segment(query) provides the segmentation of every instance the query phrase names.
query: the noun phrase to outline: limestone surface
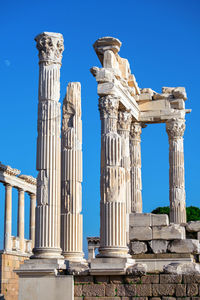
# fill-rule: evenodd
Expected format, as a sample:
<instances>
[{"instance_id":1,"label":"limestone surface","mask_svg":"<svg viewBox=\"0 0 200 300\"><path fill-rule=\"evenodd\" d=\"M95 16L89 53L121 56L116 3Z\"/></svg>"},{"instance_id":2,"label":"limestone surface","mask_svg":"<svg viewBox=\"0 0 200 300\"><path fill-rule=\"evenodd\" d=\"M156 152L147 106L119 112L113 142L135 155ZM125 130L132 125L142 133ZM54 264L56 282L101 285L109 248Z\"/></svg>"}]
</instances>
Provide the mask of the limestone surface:
<instances>
[{"instance_id":1,"label":"limestone surface","mask_svg":"<svg viewBox=\"0 0 200 300\"><path fill-rule=\"evenodd\" d=\"M191 221L187 223L186 226L186 230L190 232L199 232L200 230L200 221Z\"/></svg>"},{"instance_id":2,"label":"limestone surface","mask_svg":"<svg viewBox=\"0 0 200 300\"><path fill-rule=\"evenodd\" d=\"M130 240L145 241L152 240L152 228L150 227L138 227L130 226L130 230L129 235Z\"/></svg>"},{"instance_id":3,"label":"limestone surface","mask_svg":"<svg viewBox=\"0 0 200 300\"><path fill-rule=\"evenodd\" d=\"M168 244L169 242L165 240L153 240L149 242L149 245L153 253L157 254L160 253L166 253L167 251Z\"/></svg>"},{"instance_id":4,"label":"limestone surface","mask_svg":"<svg viewBox=\"0 0 200 300\"><path fill-rule=\"evenodd\" d=\"M70 82L67 87L67 92L63 104L61 147L61 245L64 257L68 260L74 262L83 261L82 240L82 231L83 233L82 224L83 222L81 213L82 207L82 131L81 108L81 86L79 82Z\"/></svg>"},{"instance_id":5,"label":"limestone surface","mask_svg":"<svg viewBox=\"0 0 200 300\"><path fill-rule=\"evenodd\" d=\"M173 274L187 275L194 274L200 274L200 265L196 263L191 262L189 263L183 263L185 264L177 263L172 263L167 265L163 267L163 271L166 273Z\"/></svg>"},{"instance_id":6,"label":"limestone surface","mask_svg":"<svg viewBox=\"0 0 200 300\"><path fill-rule=\"evenodd\" d=\"M43 32L36 37L35 39L39 53L39 91L38 95L39 99L38 106L38 125L37 148L37 171L38 169L37 186L36 229L35 247L34 250L35 257L43 258L47 257L56 258L61 257L60 238L60 209L61 203L60 194L60 168L61 164L60 159L61 147L60 142L60 120L61 116L59 98L60 100L60 72L62 56L62 53L64 49L63 42L63 38L62 34Z\"/></svg>"},{"instance_id":7,"label":"limestone surface","mask_svg":"<svg viewBox=\"0 0 200 300\"><path fill-rule=\"evenodd\" d=\"M147 270L147 266L145 264L137 263L132 266L127 268L127 272L126 270L127 275L136 275L134 276L142 275L146 274Z\"/></svg>"},{"instance_id":8,"label":"limestone surface","mask_svg":"<svg viewBox=\"0 0 200 300\"><path fill-rule=\"evenodd\" d=\"M135 242L131 242L131 246L130 247L131 251L133 254L137 254L146 253L147 251L147 247L146 243L137 241Z\"/></svg>"},{"instance_id":9,"label":"limestone surface","mask_svg":"<svg viewBox=\"0 0 200 300\"><path fill-rule=\"evenodd\" d=\"M153 239L158 240L169 240L180 239L184 239L185 237L185 228L177 224L171 224L168 226L156 226L152 228L153 235Z\"/></svg>"},{"instance_id":10,"label":"limestone surface","mask_svg":"<svg viewBox=\"0 0 200 300\"><path fill-rule=\"evenodd\" d=\"M130 225L133 226L137 227L152 226L150 227L157 226L165 226L169 225L169 221L168 216L164 214L160 214L144 213L131 213L129 217L130 219Z\"/></svg>"},{"instance_id":11,"label":"limestone surface","mask_svg":"<svg viewBox=\"0 0 200 300\"><path fill-rule=\"evenodd\" d=\"M186 239L184 240L175 240L170 242L168 248L169 251L175 253L189 253L198 254L200 251L199 241L194 239Z\"/></svg>"}]
</instances>

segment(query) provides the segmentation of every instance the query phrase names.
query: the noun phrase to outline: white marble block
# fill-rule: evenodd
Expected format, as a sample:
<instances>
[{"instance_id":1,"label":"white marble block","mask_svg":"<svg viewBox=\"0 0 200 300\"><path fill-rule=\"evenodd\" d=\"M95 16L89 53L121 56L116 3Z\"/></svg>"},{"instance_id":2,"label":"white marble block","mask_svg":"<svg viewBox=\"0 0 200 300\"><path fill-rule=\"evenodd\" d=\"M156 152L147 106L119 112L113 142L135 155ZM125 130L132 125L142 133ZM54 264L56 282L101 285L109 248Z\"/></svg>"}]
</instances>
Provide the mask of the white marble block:
<instances>
[{"instance_id":1,"label":"white marble block","mask_svg":"<svg viewBox=\"0 0 200 300\"><path fill-rule=\"evenodd\" d=\"M153 253L157 254L160 253L166 253L167 251L168 244L169 242L165 240L153 240L149 242L149 245Z\"/></svg>"},{"instance_id":2,"label":"white marble block","mask_svg":"<svg viewBox=\"0 0 200 300\"><path fill-rule=\"evenodd\" d=\"M156 240L168 240L181 239L185 239L185 228L177 224L171 224L168 226L156 226L152 228L153 234L153 239Z\"/></svg>"},{"instance_id":3,"label":"white marble block","mask_svg":"<svg viewBox=\"0 0 200 300\"><path fill-rule=\"evenodd\" d=\"M145 241L152 240L152 228L150 227L137 227L131 226L129 227L130 229L129 236L130 240Z\"/></svg>"},{"instance_id":4,"label":"white marble block","mask_svg":"<svg viewBox=\"0 0 200 300\"><path fill-rule=\"evenodd\" d=\"M200 250L199 241L194 239L188 239L184 240L175 240L169 243L168 249L170 252L179 253L188 253L199 254Z\"/></svg>"}]
</instances>

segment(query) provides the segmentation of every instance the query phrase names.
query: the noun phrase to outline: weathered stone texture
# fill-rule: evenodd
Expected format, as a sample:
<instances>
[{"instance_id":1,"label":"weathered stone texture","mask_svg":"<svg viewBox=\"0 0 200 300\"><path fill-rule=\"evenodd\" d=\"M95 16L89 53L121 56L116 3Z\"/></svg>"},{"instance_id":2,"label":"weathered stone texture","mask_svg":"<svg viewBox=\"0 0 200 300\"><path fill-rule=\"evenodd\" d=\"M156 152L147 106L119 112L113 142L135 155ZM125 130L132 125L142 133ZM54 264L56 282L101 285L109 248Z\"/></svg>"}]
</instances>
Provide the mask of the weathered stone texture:
<instances>
[{"instance_id":1,"label":"weathered stone texture","mask_svg":"<svg viewBox=\"0 0 200 300\"><path fill-rule=\"evenodd\" d=\"M190 283L192 284L188 284L187 287L187 296L194 297L192 296L197 296L199 292L198 284L194 283Z\"/></svg>"},{"instance_id":2,"label":"weathered stone texture","mask_svg":"<svg viewBox=\"0 0 200 300\"><path fill-rule=\"evenodd\" d=\"M15 255L11 254L3 254L3 252L0 256L0 291L4 296L5 300L18 300L18 292L19 286L18 288L19 280L17 275L14 271L15 269L19 269L20 265L29 257Z\"/></svg>"},{"instance_id":3,"label":"weathered stone texture","mask_svg":"<svg viewBox=\"0 0 200 300\"><path fill-rule=\"evenodd\" d=\"M150 227L138 227L130 226L130 230L129 235L130 240L145 241L152 240L152 228Z\"/></svg>"},{"instance_id":4,"label":"weathered stone texture","mask_svg":"<svg viewBox=\"0 0 200 300\"><path fill-rule=\"evenodd\" d=\"M135 242L131 242L131 247L130 247L132 254L136 254L145 253L147 252L147 247L146 243L137 241Z\"/></svg>"},{"instance_id":5,"label":"weathered stone texture","mask_svg":"<svg viewBox=\"0 0 200 300\"><path fill-rule=\"evenodd\" d=\"M177 284L176 287L176 296L181 297L185 297L186 295L186 285L182 284Z\"/></svg>"},{"instance_id":6,"label":"weathered stone texture","mask_svg":"<svg viewBox=\"0 0 200 300\"><path fill-rule=\"evenodd\" d=\"M200 221L191 221L187 223L186 226L186 230L190 232L199 232L200 230Z\"/></svg>"},{"instance_id":7,"label":"weathered stone texture","mask_svg":"<svg viewBox=\"0 0 200 300\"><path fill-rule=\"evenodd\" d=\"M105 296L105 286L102 284L96 284L92 285L83 285L82 295L86 297L101 297Z\"/></svg>"},{"instance_id":8,"label":"weathered stone texture","mask_svg":"<svg viewBox=\"0 0 200 300\"><path fill-rule=\"evenodd\" d=\"M74 282L77 283L92 283L94 280L93 276L75 276L74 278Z\"/></svg>"},{"instance_id":9,"label":"weathered stone texture","mask_svg":"<svg viewBox=\"0 0 200 300\"><path fill-rule=\"evenodd\" d=\"M157 254L158 253L165 253L167 252L168 242L169 241L163 240L153 240L149 242L149 245L153 253Z\"/></svg>"},{"instance_id":10,"label":"weathered stone texture","mask_svg":"<svg viewBox=\"0 0 200 300\"><path fill-rule=\"evenodd\" d=\"M179 253L189 253L198 254L200 250L199 243L199 241L197 240L191 239L188 239L184 240L175 240L169 243L168 249L170 252Z\"/></svg>"},{"instance_id":11,"label":"weathered stone texture","mask_svg":"<svg viewBox=\"0 0 200 300\"><path fill-rule=\"evenodd\" d=\"M83 292L82 289L82 285L75 285L74 288L74 296L77 297L82 297Z\"/></svg>"},{"instance_id":12,"label":"weathered stone texture","mask_svg":"<svg viewBox=\"0 0 200 300\"><path fill-rule=\"evenodd\" d=\"M139 296L152 296L152 288L151 284L139 284L137 285L136 286L136 295Z\"/></svg>"},{"instance_id":13,"label":"weathered stone texture","mask_svg":"<svg viewBox=\"0 0 200 300\"><path fill-rule=\"evenodd\" d=\"M170 274L171 275L167 274L160 274L160 283L181 283L182 281L182 275Z\"/></svg>"},{"instance_id":14,"label":"weathered stone texture","mask_svg":"<svg viewBox=\"0 0 200 300\"><path fill-rule=\"evenodd\" d=\"M165 273L174 274L189 274L193 275L195 274L199 275L200 273L200 265L197 263L190 262L188 263L172 263L164 266L163 269Z\"/></svg>"},{"instance_id":15,"label":"weathered stone texture","mask_svg":"<svg viewBox=\"0 0 200 300\"><path fill-rule=\"evenodd\" d=\"M97 297L104 300L117 299L117 297L121 300L145 299L146 300L166 300L187 299L187 297L194 297L192 298L188 298L190 300L197 300L200 290L200 275L193 275L189 276L185 275L169 274L147 274L149 275L137 276L108 276L109 280L108 284L105 279L103 283L96 283L98 282L97 278L93 277L93 282L84 283L80 288L76 288L76 295L81 295L81 287L83 290L83 300L87 300L88 298ZM111 280L117 282L116 284L111 283ZM116 280L113 279L116 277Z\"/></svg>"},{"instance_id":16,"label":"weathered stone texture","mask_svg":"<svg viewBox=\"0 0 200 300\"><path fill-rule=\"evenodd\" d=\"M169 240L180 239L184 239L185 237L185 228L177 224L171 224L168 226L156 226L152 228L153 232L153 239L161 240Z\"/></svg>"},{"instance_id":17,"label":"weathered stone texture","mask_svg":"<svg viewBox=\"0 0 200 300\"><path fill-rule=\"evenodd\" d=\"M158 215L150 213L131 213L129 219L130 217L130 225L137 227L147 227L152 226L150 227L157 226L168 226L169 224L169 220L167 215L163 214Z\"/></svg>"},{"instance_id":18,"label":"weathered stone texture","mask_svg":"<svg viewBox=\"0 0 200 300\"><path fill-rule=\"evenodd\" d=\"M144 283L159 283L159 275L155 275L154 274L150 275L145 275L141 277L141 282Z\"/></svg>"},{"instance_id":19,"label":"weathered stone texture","mask_svg":"<svg viewBox=\"0 0 200 300\"><path fill-rule=\"evenodd\" d=\"M109 297L113 297L116 296L116 286L113 284L107 284L105 287L105 296Z\"/></svg>"},{"instance_id":20,"label":"weathered stone texture","mask_svg":"<svg viewBox=\"0 0 200 300\"><path fill-rule=\"evenodd\" d=\"M175 288L176 288L175 284L153 284L153 296L173 296L175 293Z\"/></svg>"},{"instance_id":21,"label":"weathered stone texture","mask_svg":"<svg viewBox=\"0 0 200 300\"><path fill-rule=\"evenodd\" d=\"M200 284L200 275L197 274L193 275L195 274L192 274L188 275L183 275L183 282L186 283L196 283Z\"/></svg>"}]
</instances>

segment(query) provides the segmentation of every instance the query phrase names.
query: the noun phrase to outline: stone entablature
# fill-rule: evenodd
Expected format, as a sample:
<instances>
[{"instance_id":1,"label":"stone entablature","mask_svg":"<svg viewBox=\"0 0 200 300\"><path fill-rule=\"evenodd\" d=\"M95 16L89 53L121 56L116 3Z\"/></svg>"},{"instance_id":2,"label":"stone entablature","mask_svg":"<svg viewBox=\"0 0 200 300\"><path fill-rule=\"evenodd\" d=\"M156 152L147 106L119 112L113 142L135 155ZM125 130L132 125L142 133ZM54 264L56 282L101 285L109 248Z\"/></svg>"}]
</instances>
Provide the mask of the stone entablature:
<instances>
[{"instance_id":1,"label":"stone entablature","mask_svg":"<svg viewBox=\"0 0 200 300\"><path fill-rule=\"evenodd\" d=\"M21 171L16 169L14 169L9 166L5 165L0 162L0 182L4 183L5 184L9 184L13 187L20 188L26 192L29 193L36 194L36 186L37 182L35 178L31 176L25 175L20 175Z\"/></svg>"},{"instance_id":2,"label":"stone entablature","mask_svg":"<svg viewBox=\"0 0 200 300\"><path fill-rule=\"evenodd\" d=\"M189 109L185 109L185 102L187 98L186 92L184 87L162 87L162 94L159 94L149 88L141 89L141 94L138 96L136 96L136 100L139 106L140 112L140 121L148 124L155 123L163 123L173 118L180 119L184 119L186 114L192 111Z\"/></svg>"}]
</instances>

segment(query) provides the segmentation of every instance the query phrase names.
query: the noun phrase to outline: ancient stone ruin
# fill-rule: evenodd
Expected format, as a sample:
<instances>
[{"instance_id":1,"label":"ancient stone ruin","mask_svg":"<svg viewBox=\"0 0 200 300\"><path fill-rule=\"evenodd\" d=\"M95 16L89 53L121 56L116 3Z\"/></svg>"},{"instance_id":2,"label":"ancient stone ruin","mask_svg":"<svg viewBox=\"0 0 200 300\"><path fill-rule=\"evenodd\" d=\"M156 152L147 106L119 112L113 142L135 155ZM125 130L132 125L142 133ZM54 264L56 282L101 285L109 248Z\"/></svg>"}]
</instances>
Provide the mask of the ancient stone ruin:
<instances>
[{"instance_id":1,"label":"ancient stone ruin","mask_svg":"<svg viewBox=\"0 0 200 300\"><path fill-rule=\"evenodd\" d=\"M185 129L185 115L191 111L185 108L186 92L184 87L162 87L162 93L158 93L149 88L140 89L134 76L131 72L128 60L119 56L121 41L112 37L99 38L93 45L102 67L92 67L90 71L97 81L99 101L98 105L101 122L101 159L100 182L101 193L100 210L100 237L88 237L88 260L84 258L82 229L83 217L81 213L82 207L82 131L81 108L81 86L79 82L69 82L62 108L62 125L61 127L60 90L60 69L64 47L62 34L43 32L35 38L39 55L39 92L38 115L37 164L38 175L37 180L37 204L35 208L36 179L23 175L19 176L19 171L0 164L0 181L6 186L5 201L5 237L4 250L1 255L1 262L6 261L10 264L12 257L19 257L24 264L12 266L11 272L15 279L15 288L9 280L4 282L6 274L5 263L1 263L1 292L6 300L17 299L19 290L19 300L45 299L54 300L58 298L81 300L93 300L99 297L104 300L136 298L143 299L162 299L199 296L200 270L199 257L200 221L187 223L186 217L183 137ZM169 192L170 216L142 212L141 142L141 133L145 127L157 123L165 123L169 142ZM18 237L11 237L11 190L15 186L19 192ZM28 192L31 198L30 221L30 241L24 240L24 192ZM11 286L14 293L7 291ZM98 254L94 255L97 248Z\"/></svg>"}]
</instances>

